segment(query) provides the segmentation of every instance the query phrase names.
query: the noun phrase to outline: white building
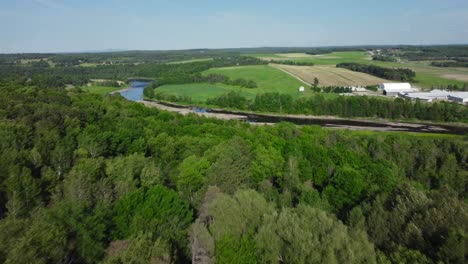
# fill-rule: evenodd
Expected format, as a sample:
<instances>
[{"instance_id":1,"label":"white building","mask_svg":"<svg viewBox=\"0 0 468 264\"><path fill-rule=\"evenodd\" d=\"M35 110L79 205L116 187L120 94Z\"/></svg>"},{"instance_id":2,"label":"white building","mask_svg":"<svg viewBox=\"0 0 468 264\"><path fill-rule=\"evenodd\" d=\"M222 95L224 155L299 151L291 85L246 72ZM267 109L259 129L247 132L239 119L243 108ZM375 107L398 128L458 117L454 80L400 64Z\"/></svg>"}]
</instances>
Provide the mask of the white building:
<instances>
[{"instance_id":1,"label":"white building","mask_svg":"<svg viewBox=\"0 0 468 264\"><path fill-rule=\"evenodd\" d=\"M449 100L461 103L468 103L468 92L452 92L448 97Z\"/></svg>"},{"instance_id":2,"label":"white building","mask_svg":"<svg viewBox=\"0 0 468 264\"><path fill-rule=\"evenodd\" d=\"M299 92L304 92L305 91L305 87L301 86L299 89Z\"/></svg>"},{"instance_id":3,"label":"white building","mask_svg":"<svg viewBox=\"0 0 468 264\"><path fill-rule=\"evenodd\" d=\"M380 89L383 90L383 94L387 96L394 96L394 97L398 96L399 93L406 93L413 92L416 90L412 88L410 83L383 83L379 85Z\"/></svg>"},{"instance_id":4,"label":"white building","mask_svg":"<svg viewBox=\"0 0 468 264\"><path fill-rule=\"evenodd\" d=\"M399 97L400 96L404 98L408 98L414 100L418 99L419 100L423 101L432 102L436 100L447 100L449 95L451 94L449 91L439 90L436 89L429 92L424 92L404 93L399 93Z\"/></svg>"}]
</instances>

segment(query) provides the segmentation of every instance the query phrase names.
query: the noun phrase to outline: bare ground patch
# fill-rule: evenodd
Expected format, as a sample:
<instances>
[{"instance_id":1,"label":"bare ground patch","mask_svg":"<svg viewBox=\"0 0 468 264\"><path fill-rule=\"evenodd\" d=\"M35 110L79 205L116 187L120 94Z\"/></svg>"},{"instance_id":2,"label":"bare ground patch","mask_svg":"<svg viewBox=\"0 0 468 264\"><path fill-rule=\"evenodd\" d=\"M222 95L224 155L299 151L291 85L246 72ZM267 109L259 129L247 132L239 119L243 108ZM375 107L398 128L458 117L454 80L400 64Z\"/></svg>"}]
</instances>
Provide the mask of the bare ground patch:
<instances>
[{"instance_id":1,"label":"bare ground patch","mask_svg":"<svg viewBox=\"0 0 468 264\"><path fill-rule=\"evenodd\" d=\"M468 74L446 74L441 76L448 79L452 79L455 80L464 81L468 82Z\"/></svg>"}]
</instances>

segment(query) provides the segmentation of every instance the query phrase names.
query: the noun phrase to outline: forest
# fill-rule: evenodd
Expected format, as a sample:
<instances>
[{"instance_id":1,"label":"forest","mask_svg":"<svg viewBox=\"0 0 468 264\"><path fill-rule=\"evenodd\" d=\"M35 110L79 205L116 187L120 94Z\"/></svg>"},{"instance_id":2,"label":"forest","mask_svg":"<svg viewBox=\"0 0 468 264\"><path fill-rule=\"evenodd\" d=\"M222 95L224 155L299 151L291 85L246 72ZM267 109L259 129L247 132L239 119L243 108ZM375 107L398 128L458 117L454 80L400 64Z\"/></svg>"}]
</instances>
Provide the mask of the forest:
<instances>
[{"instance_id":1,"label":"forest","mask_svg":"<svg viewBox=\"0 0 468 264\"><path fill-rule=\"evenodd\" d=\"M239 122L210 119L193 115L183 116L151 108L127 101L118 94L103 96L86 93L78 88L39 87L34 84L11 81L0 81L0 116L0 262L7 263L351 263L466 263L468 235L467 189L468 185L468 142L466 137L428 134L354 132L282 123L272 126L257 126ZM260 96L256 107L267 107L262 102L270 98Z\"/></svg>"},{"instance_id":2,"label":"forest","mask_svg":"<svg viewBox=\"0 0 468 264\"><path fill-rule=\"evenodd\" d=\"M408 82L414 82L413 78L417 75L415 72L409 69L395 68L387 68L373 65L369 65L356 63L341 63L336 65L336 67L348 69L353 71L366 73L380 78L397 81Z\"/></svg>"},{"instance_id":3,"label":"forest","mask_svg":"<svg viewBox=\"0 0 468 264\"><path fill-rule=\"evenodd\" d=\"M169 64L160 63L130 64L100 65L94 67L58 66L52 67L47 64L39 63L33 63L30 65L0 65L0 79L22 83L24 85L34 85L40 87L64 87L66 84L80 86L86 84L91 79L122 80L144 78L157 79L160 85L167 84L178 84L195 82L201 78L201 72L211 68L248 65L258 65L267 64L267 62L252 57L223 55L223 56L216 57L209 61L195 62L191 63ZM247 80L240 80L245 82L245 86L254 85Z\"/></svg>"}]
</instances>

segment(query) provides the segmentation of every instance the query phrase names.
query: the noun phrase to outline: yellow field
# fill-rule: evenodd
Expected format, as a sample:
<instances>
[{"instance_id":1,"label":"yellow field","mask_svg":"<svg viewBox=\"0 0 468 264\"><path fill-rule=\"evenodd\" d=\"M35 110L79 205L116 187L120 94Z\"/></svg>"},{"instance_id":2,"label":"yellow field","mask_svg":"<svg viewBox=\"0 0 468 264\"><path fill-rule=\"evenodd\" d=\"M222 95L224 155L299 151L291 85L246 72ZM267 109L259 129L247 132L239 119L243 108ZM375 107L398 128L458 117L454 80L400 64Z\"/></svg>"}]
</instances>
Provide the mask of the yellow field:
<instances>
[{"instance_id":1,"label":"yellow field","mask_svg":"<svg viewBox=\"0 0 468 264\"><path fill-rule=\"evenodd\" d=\"M283 70L289 73L294 76L312 84L314 82L314 78L318 78L321 86L360 86L375 85L386 82L391 82L391 81L372 76L364 73L356 72L341 68L337 68L334 66L298 66L286 65L272 64L272 66Z\"/></svg>"}]
</instances>

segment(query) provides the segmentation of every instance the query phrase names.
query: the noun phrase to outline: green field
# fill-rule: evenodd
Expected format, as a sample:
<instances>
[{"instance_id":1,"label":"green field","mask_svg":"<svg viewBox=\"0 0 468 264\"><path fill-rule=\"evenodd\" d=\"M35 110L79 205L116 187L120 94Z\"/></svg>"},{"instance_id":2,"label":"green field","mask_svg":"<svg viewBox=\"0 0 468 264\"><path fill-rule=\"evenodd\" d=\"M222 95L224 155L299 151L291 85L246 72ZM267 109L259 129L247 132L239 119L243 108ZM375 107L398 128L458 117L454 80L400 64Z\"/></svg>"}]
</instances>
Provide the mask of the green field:
<instances>
[{"instance_id":1,"label":"green field","mask_svg":"<svg viewBox=\"0 0 468 264\"><path fill-rule=\"evenodd\" d=\"M87 68L97 67L97 64L93 63L82 63L78 66L82 67Z\"/></svg>"},{"instance_id":2,"label":"green field","mask_svg":"<svg viewBox=\"0 0 468 264\"><path fill-rule=\"evenodd\" d=\"M327 54L313 55L302 53L268 54L259 54L247 55L267 60L289 60L299 62L311 62L317 65L335 65L342 62L351 62L362 63L371 61L369 55L365 52L358 52L335 52Z\"/></svg>"},{"instance_id":3,"label":"green field","mask_svg":"<svg viewBox=\"0 0 468 264\"><path fill-rule=\"evenodd\" d=\"M302 86L308 86L295 78L280 70L267 65L261 65L259 66L245 66L221 68L213 68L203 73L204 74L219 74L224 75L232 79L242 78L248 80L254 80L257 84L258 88L252 89L248 89L256 92L254 93L276 92L289 94L294 97L298 97L306 95L308 89L306 89L306 93L301 93L297 90Z\"/></svg>"},{"instance_id":4,"label":"green field","mask_svg":"<svg viewBox=\"0 0 468 264\"><path fill-rule=\"evenodd\" d=\"M231 91L239 91L244 97L251 98L255 97L255 94L252 90L254 89L249 89L221 84L197 83L191 83L193 84L169 85L165 85L157 88L155 93L161 93L180 96L187 96L191 98L194 102L203 102L207 99L216 97L222 95Z\"/></svg>"},{"instance_id":5,"label":"green field","mask_svg":"<svg viewBox=\"0 0 468 264\"><path fill-rule=\"evenodd\" d=\"M307 87L303 93L298 91L300 86L307 86L295 78L273 67L265 65L258 66L245 66L222 68L214 68L204 72L203 74L221 74L233 79L241 78L255 81L259 88L245 88L222 84L214 84L200 83L176 85L165 85L157 88L156 92L180 96L188 96L195 102L204 102L206 99L215 97L226 93L230 91L238 91L244 96L250 99L255 98L255 95L259 93L276 92L290 95L294 98L305 96L310 96L316 94ZM322 94L328 97L338 96L335 94Z\"/></svg>"},{"instance_id":6,"label":"green field","mask_svg":"<svg viewBox=\"0 0 468 264\"><path fill-rule=\"evenodd\" d=\"M309 55L304 53L266 54L259 54L247 55L267 60L290 60L298 62L311 62L317 65L334 65L345 62L349 62L367 64L390 68L408 68L416 72L416 76L414 86L425 88L431 88L446 87L449 85L455 85L462 86L468 83L468 82L462 80L468 78L468 69L460 68L446 68L430 66L430 62L426 61L409 61L393 62L373 61L366 52L334 52L332 53L317 55ZM445 77L448 75L457 76L459 79Z\"/></svg>"},{"instance_id":7,"label":"green field","mask_svg":"<svg viewBox=\"0 0 468 264\"><path fill-rule=\"evenodd\" d=\"M115 87L97 86L85 86L81 88L83 89L82 90L93 93L101 95L105 95L118 90L123 89L123 87Z\"/></svg>"}]
</instances>

